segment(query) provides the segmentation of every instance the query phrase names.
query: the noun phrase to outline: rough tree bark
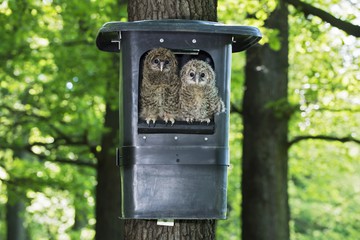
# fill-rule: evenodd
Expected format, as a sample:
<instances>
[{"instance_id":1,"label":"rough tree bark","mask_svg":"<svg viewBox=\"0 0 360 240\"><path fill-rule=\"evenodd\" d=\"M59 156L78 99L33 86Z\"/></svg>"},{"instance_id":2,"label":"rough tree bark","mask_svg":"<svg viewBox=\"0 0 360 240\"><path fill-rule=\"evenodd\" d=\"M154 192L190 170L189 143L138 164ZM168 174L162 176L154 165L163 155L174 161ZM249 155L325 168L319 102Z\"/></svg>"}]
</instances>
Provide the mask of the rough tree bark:
<instances>
[{"instance_id":1,"label":"rough tree bark","mask_svg":"<svg viewBox=\"0 0 360 240\"><path fill-rule=\"evenodd\" d=\"M215 220L175 220L175 223L173 227L162 226L158 226L156 220L125 220L125 235L124 239L135 240L211 240L215 239Z\"/></svg>"},{"instance_id":2,"label":"rough tree bark","mask_svg":"<svg viewBox=\"0 0 360 240\"><path fill-rule=\"evenodd\" d=\"M217 21L217 0L134 0L128 1L128 17L129 21L141 20L176 19L183 19L202 20ZM208 240L215 239L215 220L176 220L174 227L157 226L156 220L125 220L125 231L124 239L139 240L171 240L175 239L188 240Z\"/></svg>"},{"instance_id":3,"label":"rough tree bark","mask_svg":"<svg viewBox=\"0 0 360 240\"><path fill-rule=\"evenodd\" d=\"M202 20L217 21L217 0L129 0L128 9L128 21L145 20L172 19L183 19Z\"/></svg>"},{"instance_id":4,"label":"rough tree bark","mask_svg":"<svg viewBox=\"0 0 360 240\"><path fill-rule=\"evenodd\" d=\"M289 240L289 213L287 187L288 158L287 153L287 143L288 117L286 109L287 105L288 63L288 23L287 19L288 13L287 7L284 1L279 1L279 5L269 17L266 23L266 27L279 30L279 39L281 43L281 49L277 51L270 48L268 44L251 48L247 52L245 92L243 104L244 138L243 146L242 205L242 240Z\"/></svg>"}]
</instances>

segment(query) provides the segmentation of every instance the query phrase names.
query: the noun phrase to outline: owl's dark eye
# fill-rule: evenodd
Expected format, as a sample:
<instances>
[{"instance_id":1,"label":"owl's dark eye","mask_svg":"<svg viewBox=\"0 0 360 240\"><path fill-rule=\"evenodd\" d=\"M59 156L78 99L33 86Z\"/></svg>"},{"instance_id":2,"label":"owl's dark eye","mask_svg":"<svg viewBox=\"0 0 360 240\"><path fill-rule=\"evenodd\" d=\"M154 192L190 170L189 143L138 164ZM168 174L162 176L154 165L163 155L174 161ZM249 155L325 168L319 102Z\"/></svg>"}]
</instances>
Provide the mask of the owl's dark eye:
<instances>
[{"instance_id":1,"label":"owl's dark eye","mask_svg":"<svg viewBox=\"0 0 360 240\"><path fill-rule=\"evenodd\" d=\"M205 73L201 73L200 76L200 77L204 78L202 77L205 77Z\"/></svg>"},{"instance_id":2,"label":"owl's dark eye","mask_svg":"<svg viewBox=\"0 0 360 240\"><path fill-rule=\"evenodd\" d=\"M159 59L155 59L154 62L156 64L160 63L159 62Z\"/></svg>"},{"instance_id":3,"label":"owl's dark eye","mask_svg":"<svg viewBox=\"0 0 360 240\"><path fill-rule=\"evenodd\" d=\"M164 60L166 61L163 63L168 64L170 63L169 60Z\"/></svg>"},{"instance_id":4,"label":"owl's dark eye","mask_svg":"<svg viewBox=\"0 0 360 240\"><path fill-rule=\"evenodd\" d=\"M191 71L189 75L191 76L189 77L194 77L196 75L192 72Z\"/></svg>"}]
</instances>

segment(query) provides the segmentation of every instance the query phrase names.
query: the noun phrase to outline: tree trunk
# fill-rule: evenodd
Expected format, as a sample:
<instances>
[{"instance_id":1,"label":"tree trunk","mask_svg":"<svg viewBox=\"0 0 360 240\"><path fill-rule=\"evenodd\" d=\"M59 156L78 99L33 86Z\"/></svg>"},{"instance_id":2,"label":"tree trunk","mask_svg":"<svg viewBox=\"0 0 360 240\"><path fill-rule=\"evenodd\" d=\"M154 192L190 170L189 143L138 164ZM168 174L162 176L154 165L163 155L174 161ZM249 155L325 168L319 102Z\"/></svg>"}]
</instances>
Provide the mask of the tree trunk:
<instances>
[{"instance_id":1,"label":"tree trunk","mask_svg":"<svg viewBox=\"0 0 360 240\"><path fill-rule=\"evenodd\" d=\"M111 108L109 103L107 104L105 118L105 133L103 136L102 147L102 151L97 157L98 161L96 194L96 228L95 226L97 240L113 240L120 239L122 232L121 222L119 218L120 216L120 208L121 204L120 199L120 178L119 169L116 165L116 150L118 135L118 111Z\"/></svg>"},{"instance_id":2,"label":"tree trunk","mask_svg":"<svg viewBox=\"0 0 360 240\"><path fill-rule=\"evenodd\" d=\"M211 240L215 239L215 220L183 220L175 221L174 226L170 227L166 226L158 226L156 220L125 220L125 239L138 240L179 240L177 239L186 240Z\"/></svg>"},{"instance_id":3,"label":"tree trunk","mask_svg":"<svg viewBox=\"0 0 360 240\"><path fill-rule=\"evenodd\" d=\"M128 21L145 20L172 19L185 19L200 20L217 21L217 0L129 0L128 7Z\"/></svg>"},{"instance_id":4,"label":"tree trunk","mask_svg":"<svg viewBox=\"0 0 360 240\"><path fill-rule=\"evenodd\" d=\"M22 196L19 196L14 186L10 184L8 184L8 188L7 192L8 200L6 204L6 212L7 234L7 239L10 240L25 240L26 238L26 230L23 223L24 219L23 215L25 214L25 205L23 201Z\"/></svg>"},{"instance_id":5,"label":"tree trunk","mask_svg":"<svg viewBox=\"0 0 360 240\"><path fill-rule=\"evenodd\" d=\"M279 33L278 38L282 47L277 51L270 48L268 44L251 48L247 52L245 92L243 106L244 136L243 149L242 200L242 240L284 240L289 239L289 213L287 187L288 158L287 153L287 142L288 120L287 110L288 58L288 27L287 18L288 14L287 7L281 0L279 5L269 17L266 23L267 28L277 29Z\"/></svg>"},{"instance_id":6,"label":"tree trunk","mask_svg":"<svg viewBox=\"0 0 360 240\"><path fill-rule=\"evenodd\" d=\"M217 0L134 0L130 0L128 4L128 17L129 21L141 20L178 19L206 20L213 21L217 21ZM128 240L171 240L175 239L194 240L210 240L215 239L215 220L175 220L175 225L172 227L159 226L156 224L156 220L125 220L125 232L124 239Z\"/></svg>"},{"instance_id":7,"label":"tree trunk","mask_svg":"<svg viewBox=\"0 0 360 240\"><path fill-rule=\"evenodd\" d=\"M74 219L74 223L72 227L72 230L80 232L83 228L87 226L88 219L87 216L86 208L84 206L83 202L75 202L74 205L75 215ZM84 196L83 194L85 193L81 192L79 192L75 193L75 199L80 199Z\"/></svg>"}]
</instances>

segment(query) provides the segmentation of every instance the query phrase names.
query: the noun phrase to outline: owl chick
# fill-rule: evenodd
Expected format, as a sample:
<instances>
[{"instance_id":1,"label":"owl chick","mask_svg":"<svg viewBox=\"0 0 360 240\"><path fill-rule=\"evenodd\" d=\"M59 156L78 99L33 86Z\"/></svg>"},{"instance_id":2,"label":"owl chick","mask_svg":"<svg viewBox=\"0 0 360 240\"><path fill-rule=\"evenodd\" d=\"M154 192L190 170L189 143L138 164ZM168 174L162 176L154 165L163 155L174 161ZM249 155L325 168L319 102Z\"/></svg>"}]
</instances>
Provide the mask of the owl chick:
<instances>
[{"instance_id":1,"label":"owl chick","mask_svg":"<svg viewBox=\"0 0 360 240\"><path fill-rule=\"evenodd\" d=\"M193 59L186 63L182 68L180 72L181 83L182 83L179 93L180 109L180 114L181 118L188 122L198 121L209 123L211 118L216 114L225 111L224 103L218 95L218 90L215 85L215 73L209 64L201 60L197 60Z\"/></svg>"},{"instance_id":2,"label":"owl chick","mask_svg":"<svg viewBox=\"0 0 360 240\"><path fill-rule=\"evenodd\" d=\"M179 91L181 83L178 76L178 63L174 54L169 49L163 48L156 48L147 53L144 61L140 91L140 118L144 119L149 126L153 121L154 125L158 118L163 119L166 123L171 122L173 125L179 109Z\"/></svg>"}]
</instances>

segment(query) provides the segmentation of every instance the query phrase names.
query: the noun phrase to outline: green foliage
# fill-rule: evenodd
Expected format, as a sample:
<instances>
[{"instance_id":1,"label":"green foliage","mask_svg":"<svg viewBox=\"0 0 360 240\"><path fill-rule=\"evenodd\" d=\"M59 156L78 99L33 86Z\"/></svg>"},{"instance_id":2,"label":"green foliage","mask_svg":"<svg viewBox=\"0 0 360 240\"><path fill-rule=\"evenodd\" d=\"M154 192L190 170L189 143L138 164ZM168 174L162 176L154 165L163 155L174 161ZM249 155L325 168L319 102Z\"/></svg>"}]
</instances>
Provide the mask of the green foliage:
<instances>
[{"instance_id":1,"label":"green foliage","mask_svg":"<svg viewBox=\"0 0 360 240\"><path fill-rule=\"evenodd\" d=\"M94 235L94 187L96 183L96 168L97 160L95 156L100 149L105 101L111 102L117 107L117 89L118 71L108 71L114 68L113 57L99 52L95 45L95 38L100 25L115 18L110 16L126 17L126 9L117 7L117 1L46 1L24 0L22 1L1 1L0 6L0 21L2 28L0 51L0 143L0 239L5 238L5 204L20 200L26 203L26 212L23 216L25 226L32 239L76 239L92 239Z\"/></svg>"},{"instance_id":2,"label":"green foliage","mask_svg":"<svg viewBox=\"0 0 360 240\"><path fill-rule=\"evenodd\" d=\"M360 190L358 184L360 177L358 173L360 169L360 165L357 160L360 153L360 147L354 144L332 143L324 144L320 142L311 141L298 144L292 148L290 159L290 180L289 185L290 201L292 208L292 223L293 239L358 239L359 233L355 230L360 227L360 223L358 217L360 213L357 207L360 197Z\"/></svg>"},{"instance_id":3,"label":"green foliage","mask_svg":"<svg viewBox=\"0 0 360 240\"><path fill-rule=\"evenodd\" d=\"M292 100L299 102L299 111L294 114L289 125L289 136L293 137L301 135L321 135L342 138L350 135L355 138L359 138L359 90L360 85L358 68L359 62L358 58L360 46L354 37L345 35L337 29L333 29L329 24L324 24L319 18L309 16L305 19L293 10L290 20L291 29L290 48L291 49L289 58L291 67L290 76L289 93ZM360 154L360 145L349 143L338 143L323 141L305 141L291 147L289 154L290 178L289 185L290 203L292 215L291 223L292 239L358 239L360 234L356 231L359 227L358 211L355 206L359 202L360 192L358 187L359 177L358 172L360 165L358 161ZM343 3L337 3L339 7ZM323 8L328 8L324 4Z\"/></svg>"},{"instance_id":4,"label":"green foliage","mask_svg":"<svg viewBox=\"0 0 360 240\"><path fill-rule=\"evenodd\" d=\"M268 102L265 106L265 108L272 111L277 119L286 119L290 117L299 107L299 105L293 104L292 104L287 100L289 99L279 99L279 100L272 102Z\"/></svg>"}]
</instances>

